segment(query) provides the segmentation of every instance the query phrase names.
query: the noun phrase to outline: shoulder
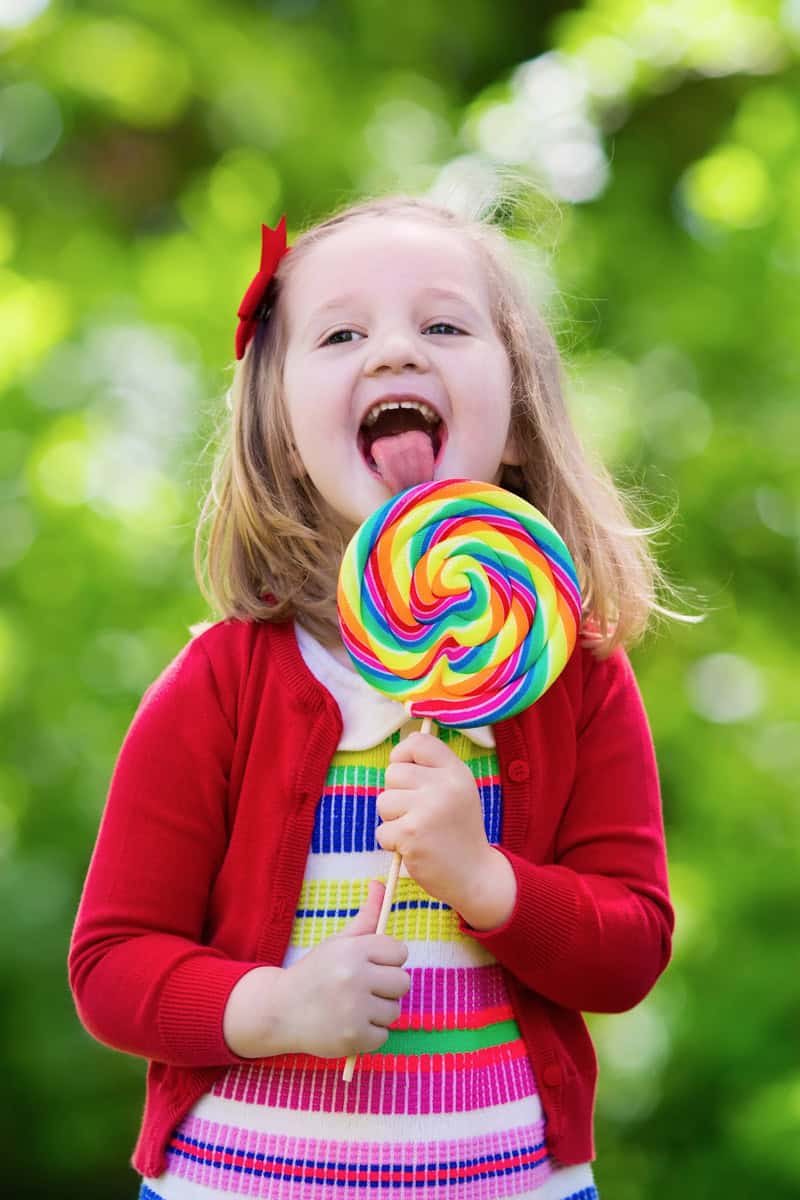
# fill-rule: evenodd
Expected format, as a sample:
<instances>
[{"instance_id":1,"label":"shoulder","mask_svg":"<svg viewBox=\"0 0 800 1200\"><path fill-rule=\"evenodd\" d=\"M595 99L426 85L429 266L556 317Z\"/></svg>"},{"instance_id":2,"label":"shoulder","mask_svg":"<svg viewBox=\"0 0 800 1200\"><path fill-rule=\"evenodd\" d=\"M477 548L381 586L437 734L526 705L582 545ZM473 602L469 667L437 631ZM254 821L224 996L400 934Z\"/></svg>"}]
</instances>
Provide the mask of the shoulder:
<instances>
[{"instance_id":1,"label":"shoulder","mask_svg":"<svg viewBox=\"0 0 800 1200\"><path fill-rule=\"evenodd\" d=\"M274 642L280 635L278 626L247 620L229 619L193 627L190 639L144 693L141 708L171 704L189 704L195 714L214 708L221 711L230 725L235 725L239 697L255 666L260 670L274 658Z\"/></svg>"},{"instance_id":2,"label":"shoulder","mask_svg":"<svg viewBox=\"0 0 800 1200\"><path fill-rule=\"evenodd\" d=\"M579 644L575 649L561 677L553 687L562 687L567 694L579 727L591 718L599 708L623 695L635 696L640 701L640 695L633 668L624 647L618 646L608 655L602 658L597 656L590 646Z\"/></svg>"},{"instance_id":3,"label":"shoulder","mask_svg":"<svg viewBox=\"0 0 800 1200\"><path fill-rule=\"evenodd\" d=\"M642 701L628 654L621 646L604 658L598 658L588 646L578 644L557 681L536 702L517 715L529 739L537 730L549 741L574 744L587 730L620 723L647 724Z\"/></svg>"}]
</instances>

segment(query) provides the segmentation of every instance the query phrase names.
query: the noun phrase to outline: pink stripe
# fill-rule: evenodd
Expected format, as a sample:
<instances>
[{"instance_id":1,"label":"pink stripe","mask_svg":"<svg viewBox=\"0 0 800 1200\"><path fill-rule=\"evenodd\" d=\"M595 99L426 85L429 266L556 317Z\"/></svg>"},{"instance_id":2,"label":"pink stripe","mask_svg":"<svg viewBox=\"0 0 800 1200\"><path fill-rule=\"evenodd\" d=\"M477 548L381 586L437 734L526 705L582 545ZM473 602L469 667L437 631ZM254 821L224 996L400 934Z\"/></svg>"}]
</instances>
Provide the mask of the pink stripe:
<instances>
[{"instance_id":1,"label":"pink stripe","mask_svg":"<svg viewBox=\"0 0 800 1200\"><path fill-rule=\"evenodd\" d=\"M343 1195L353 1200L368 1193L396 1191L413 1182L413 1194L427 1200L446 1196L447 1200L479 1200L498 1191L496 1181L502 1177L504 1196L539 1187L552 1172L544 1140L544 1121L503 1132L443 1142L374 1143L340 1142L298 1136L265 1134L197 1118L185 1119L169 1146L170 1171L174 1176L229 1192L283 1200L296 1200L300 1188L306 1200L332 1200Z\"/></svg>"},{"instance_id":2,"label":"pink stripe","mask_svg":"<svg viewBox=\"0 0 800 1200\"><path fill-rule=\"evenodd\" d=\"M289 1059L284 1066L271 1065L234 1066L213 1088L213 1094L245 1104L256 1104L309 1112L333 1112L418 1115L473 1111L536 1096L537 1088L529 1060L516 1043L508 1043L492 1061L478 1065L485 1052L437 1056L436 1070L431 1070L433 1056L418 1056L412 1069L394 1070L393 1055L370 1056L359 1061L353 1081L346 1085L342 1079L342 1059L313 1065L315 1060L302 1056L307 1069L297 1069Z\"/></svg>"},{"instance_id":3,"label":"pink stripe","mask_svg":"<svg viewBox=\"0 0 800 1200\"><path fill-rule=\"evenodd\" d=\"M410 968L411 987L401 1002L401 1020L406 1023L401 1026L428 1029L474 1028L471 1016L486 1010L495 1009L509 1004L508 994L499 965L493 964L481 967L449 968ZM453 1013L463 1014L464 1020L453 1020ZM483 1024L492 1023L487 1019Z\"/></svg>"}]
</instances>

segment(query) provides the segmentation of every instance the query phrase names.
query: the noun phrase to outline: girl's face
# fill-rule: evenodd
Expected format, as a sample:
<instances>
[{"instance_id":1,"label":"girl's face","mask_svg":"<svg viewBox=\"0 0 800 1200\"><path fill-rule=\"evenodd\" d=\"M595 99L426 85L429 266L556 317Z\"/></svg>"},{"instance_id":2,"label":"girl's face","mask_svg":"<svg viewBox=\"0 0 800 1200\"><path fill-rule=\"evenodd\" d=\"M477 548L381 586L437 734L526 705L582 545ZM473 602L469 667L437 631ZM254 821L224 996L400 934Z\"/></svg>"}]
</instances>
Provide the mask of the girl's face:
<instances>
[{"instance_id":1,"label":"girl's face","mask_svg":"<svg viewBox=\"0 0 800 1200\"><path fill-rule=\"evenodd\" d=\"M377 439L418 430L430 439L434 479L460 477L498 483L503 465L519 462L510 434L511 371L507 353L492 321L488 284L477 253L462 235L437 226L400 217L356 220L322 240L298 264L286 283L288 338L283 390L299 462L296 469L307 474L349 534L396 490L378 473L370 448Z\"/></svg>"}]
</instances>

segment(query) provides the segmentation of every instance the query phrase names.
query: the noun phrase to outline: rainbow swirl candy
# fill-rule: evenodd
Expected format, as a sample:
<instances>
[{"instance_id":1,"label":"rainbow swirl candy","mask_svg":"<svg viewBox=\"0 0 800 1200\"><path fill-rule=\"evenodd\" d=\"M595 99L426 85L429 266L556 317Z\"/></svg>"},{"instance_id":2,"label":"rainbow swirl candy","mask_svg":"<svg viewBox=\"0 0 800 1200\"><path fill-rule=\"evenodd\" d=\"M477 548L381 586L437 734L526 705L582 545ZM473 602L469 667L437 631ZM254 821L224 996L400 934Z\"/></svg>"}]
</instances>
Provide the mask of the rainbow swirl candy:
<instances>
[{"instance_id":1,"label":"rainbow swirl candy","mask_svg":"<svg viewBox=\"0 0 800 1200\"><path fill-rule=\"evenodd\" d=\"M422 483L396 495L363 523L348 545L340 568L337 599L342 639L359 673L381 693L408 704L413 717L432 717L444 725L471 727L498 721L527 707L542 695L562 671L574 647L581 618L581 598L576 572L568 549L549 521L529 503L498 486L459 479Z\"/></svg>"}]
</instances>

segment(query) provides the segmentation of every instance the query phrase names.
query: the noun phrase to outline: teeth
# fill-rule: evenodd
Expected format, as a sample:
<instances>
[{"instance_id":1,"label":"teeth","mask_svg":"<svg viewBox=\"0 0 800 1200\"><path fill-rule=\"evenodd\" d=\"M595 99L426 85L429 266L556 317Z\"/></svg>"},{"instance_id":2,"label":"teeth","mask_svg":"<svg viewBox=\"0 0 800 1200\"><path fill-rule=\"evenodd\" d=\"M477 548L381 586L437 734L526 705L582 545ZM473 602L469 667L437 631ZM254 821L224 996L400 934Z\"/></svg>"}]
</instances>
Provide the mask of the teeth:
<instances>
[{"instance_id":1,"label":"teeth","mask_svg":"<svg viewBox=\"0 0 800 1200\"><path fill-rule=\"evenodd\" d=\"M411 401L402 401L400 402L383 402L376 405L368 412L364 422L367 426L371 426L375 423L382 412L391 410L404 409L415 409L420 412L426 421L430 424L438 423L439 419L438 414L429 406L423 402Z\"/></svg>"}]
</instances>

